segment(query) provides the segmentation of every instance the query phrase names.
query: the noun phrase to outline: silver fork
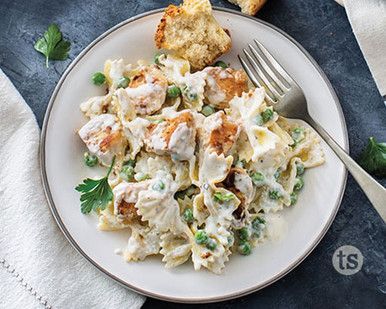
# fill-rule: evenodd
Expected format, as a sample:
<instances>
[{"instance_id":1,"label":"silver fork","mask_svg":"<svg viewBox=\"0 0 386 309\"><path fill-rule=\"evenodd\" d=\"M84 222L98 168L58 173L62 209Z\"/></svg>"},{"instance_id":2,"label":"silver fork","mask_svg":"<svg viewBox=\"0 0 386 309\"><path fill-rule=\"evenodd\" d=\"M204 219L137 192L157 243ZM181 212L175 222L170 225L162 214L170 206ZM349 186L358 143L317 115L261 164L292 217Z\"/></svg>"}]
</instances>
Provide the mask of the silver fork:
<instances>
[{"instance_id":1,"label":"silver fork","mask_svg":"<svg viewBox=\"0 0 386 309\"><path fill-rule=\"evenodd\" d=\"M238 54L241 64L254 85L257 87L266 87L266 100L273 105L276 111L281 115L287 118L300 119L307 122L313 129L315 129L345 165L348 170L352 175L362 189L381 217L386 223L386 189L376 181L351 158L335 141L323 128L322 126L311 117L308 111L307 102L303 92L299 86L260 42L254 39L255 47L249 43L249 50L243 49L246 60Z\"/></svg>"}]
</instances>

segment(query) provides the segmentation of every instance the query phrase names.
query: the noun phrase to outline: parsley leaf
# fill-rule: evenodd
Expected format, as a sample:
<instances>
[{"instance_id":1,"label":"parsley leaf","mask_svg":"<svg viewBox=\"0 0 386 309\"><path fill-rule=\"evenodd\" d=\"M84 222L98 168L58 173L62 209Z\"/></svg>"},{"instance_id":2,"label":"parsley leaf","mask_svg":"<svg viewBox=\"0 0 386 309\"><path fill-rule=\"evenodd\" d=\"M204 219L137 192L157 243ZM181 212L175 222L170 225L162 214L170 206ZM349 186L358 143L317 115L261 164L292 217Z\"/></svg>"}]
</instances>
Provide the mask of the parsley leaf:
<instances>
[{"instance_id":1,"label":"parsley leaf","mask_svg":"<svg viewBox=\"0 0 386 309\"><path fill-rule=\"evenodd\" d=\"M46 31L43 36L37 40L34 46L35 50L36 50L46 56L46 66L48 69L48 60L63 60L67 59L70 48L71 43L62 39L62 34L59 28L56 24L51 24Z\"/></svg>"},{"instance_id":2,"label":"parsley leaf","mask_svg":"<svg viewBox=\"0 0 386 309\"><path fill-rule=\"evenodd\" d=\"M107 174L104 178L98 179L92 179L88 178L83 180L83 183L79 184L75 189L76 191L81 192L80 200L81 204L81 212L84 214L90 213L93 209L95 211L99 209L101 210L105 209L108 204L113 198L113 193L111 188L108 182L108 178L111 172L115 162L115 157L114 157L110 166Z\"/></svg>"},{"instance_id":3,"label":"parsley leaf","mask_svg":"<svg viewBox=\"0 0 386 309\"><path fill-rule=\"evenodd\" d=\"M385 177L386 175L386 143L377 143L373 137L369 137L369 142L367 146L361 156L359 160L360 165L367 171L378 176Z\"/></svg>"}]
</instances>

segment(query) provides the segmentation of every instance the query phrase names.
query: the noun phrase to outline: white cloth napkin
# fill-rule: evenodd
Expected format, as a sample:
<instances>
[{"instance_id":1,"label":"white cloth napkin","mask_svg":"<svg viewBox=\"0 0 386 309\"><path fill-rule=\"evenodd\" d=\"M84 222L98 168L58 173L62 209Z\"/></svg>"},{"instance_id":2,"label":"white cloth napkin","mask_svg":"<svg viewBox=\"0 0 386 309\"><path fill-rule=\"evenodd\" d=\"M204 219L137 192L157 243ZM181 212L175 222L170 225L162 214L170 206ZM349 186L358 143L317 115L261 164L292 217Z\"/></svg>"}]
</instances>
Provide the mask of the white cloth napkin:
<instances>
[{"instance_id":1,"label":"white cloth napkin","mask_svg":"<svg viewBox=\"0 0 386 309\"><path fill-rule=\"evenodd\" d=\"M126 289L103 275L72 248L57 226L50 212L44 195L40 177L38 156L39 138L39 128L32 112L10 81L0 69L0 308L120 308L140 308L144 301L144 297Z\"/></svg>"},{"instance_id":2,"label":"white cloth napkin","mask_svg":"<svg viewBox=\"0 0 386 309\"><path fill-rule=\"evenodd\" d=\"M338 2L343 4L346 10L348 18L353 29L356 38L374 79L381 94L386 101L386 0L335 0Z\"/></svg>"}]
</instances>

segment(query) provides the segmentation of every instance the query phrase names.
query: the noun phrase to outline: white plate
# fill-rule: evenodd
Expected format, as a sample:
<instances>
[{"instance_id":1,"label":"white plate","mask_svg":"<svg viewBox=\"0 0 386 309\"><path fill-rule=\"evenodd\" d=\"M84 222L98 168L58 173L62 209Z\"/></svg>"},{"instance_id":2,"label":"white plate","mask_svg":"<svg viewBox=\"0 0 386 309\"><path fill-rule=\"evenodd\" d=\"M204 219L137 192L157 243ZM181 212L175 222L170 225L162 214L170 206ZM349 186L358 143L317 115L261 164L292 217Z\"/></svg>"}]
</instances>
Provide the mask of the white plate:
<instances>
[{"instance_id":1,"label":"white plate","mask_svg":"<svg viewBox=\"0 0 386 309\"><path fill-rule=\"evenodd\" d=\"M114 254L114 249L124 247L127 240L127 232L103 232L96 230L96 217L80 214L79 195L73 188L87 176L94 176L92 169L85 168L82 162L82 155L85 149L75 132L85 121L79 109L79 103L89 97L102 94L102 90L92 85L90 79L93 72L102 70L104 61L109 58L123 58L130 63L140 59L151 59L156 51L153 42L154 33L162 12L157 10L130 19L116 26L98 38L79 55L65 72L53 93L44 121L41 152L42 174L47 197L56 221L68 239L77 250L100 270L129 288L152 297L181 302L202 302L217 301L241 296L266 286L285 275L302 261L323 237L337 212L345 186L346 172L343 166L325 144L326 162L323 166L307 171L305 178L306 185L296 206L282 211L282 216L288 224L288 231L279 240L268 242L253 251L250 256L245 257L235 254L226 265L224 275L215 275L207 271L194 271L191 262L172 270L165 269L159 257L152 257L143 262L127 263L119 256ZM223 60L239 67L236 54L255 37L266 46L290 73L304 90L310 106L310 112L343 147L347 149L347 134L344 118L337 98L330 84L320 69L307 53L290 37L278 29L255 18L251 18L230 10L221 9L215 11L215 16L223 27L230 30L233 43L232 51Z\"/></svg>"}]
</instances>

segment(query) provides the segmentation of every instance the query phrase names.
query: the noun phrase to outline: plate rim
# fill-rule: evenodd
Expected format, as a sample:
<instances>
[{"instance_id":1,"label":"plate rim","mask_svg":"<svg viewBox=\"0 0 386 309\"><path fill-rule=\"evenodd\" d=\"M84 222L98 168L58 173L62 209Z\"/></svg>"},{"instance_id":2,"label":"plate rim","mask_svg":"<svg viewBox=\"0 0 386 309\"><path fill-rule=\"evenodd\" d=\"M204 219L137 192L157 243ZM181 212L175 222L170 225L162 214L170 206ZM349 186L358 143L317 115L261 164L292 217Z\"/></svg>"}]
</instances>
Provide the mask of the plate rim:
<instances>
[{"instance_id":1,"label":"plate rim","mask_svg":"<svg viewBox=\"0 0 386 309\"><path fill-rule=\"evenodd\" d=\"M341 190L333 211L322 231L302 256L295 260L279 273L268 280L262 283L246 289L221 296L211 297L174 297L147 291L122 280L105 269L85 253L68 231L61 218L52 197L47 177L45 148L48 123L52 109L58 93L62 85L71 71L84 56L98 43L113 32L130 23L145 17L165 11L164 7L144 12L129 18L121 22L110 28L95 39L81 51L77 57L70 63L60 78L51 96L45 112L40 139L39 153L40 169L40 174L46 199L52 215L59 228L74 249L104 275L112 279L122 286L142 295L161 300L179 303L188 303L197 304L219 302L241 297L252 293L262 289L268 286L282 278L301 264L316 247L324 237L333 222L340 207L344 194L347 182L347 169L344 167L344 176L341 185ZM221 7L213 6L214 11L220 11L241 16L268 27L282 35L298 48L302 52L315 68L327 86L329 91L338 110L338 115L341 121L342 130L344 134L343 148L349 153L349 143L347 125L341 104L331 83L324 72L313 58L303 46L283 30L273 25L254 16L247 15L235 10Z\"/></svg>"}]
</instances>

